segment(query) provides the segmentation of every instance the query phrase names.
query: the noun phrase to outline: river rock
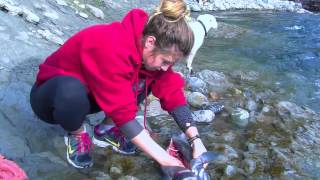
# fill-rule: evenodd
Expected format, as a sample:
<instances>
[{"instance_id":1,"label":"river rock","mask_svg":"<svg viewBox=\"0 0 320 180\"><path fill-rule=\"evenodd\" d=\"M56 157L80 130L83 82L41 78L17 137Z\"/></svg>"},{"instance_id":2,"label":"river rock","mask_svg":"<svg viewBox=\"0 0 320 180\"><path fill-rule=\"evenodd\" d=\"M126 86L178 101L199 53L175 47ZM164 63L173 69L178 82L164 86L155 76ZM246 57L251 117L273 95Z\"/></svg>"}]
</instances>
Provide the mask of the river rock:
<instances>
[{"instance_id":1,"label":"river rock","mask_svg":"<svg viewBox=\"0 0 320 180\"><path fill-rule=\"evenodd\" d=\"M189 77L191 78L187 78L187 85L188 89L189 89L193 92L200 92L205 94L207 90L207 86L205 82L201 79L196 77Z\"/></svg>"},{"instance_id":2,"label":"river rock","mask_svg":"<svg viewBox=\"0 0 320 180\"><path fill-rule=\"evenodd\" d=\"M203 105L201 108L205 110L208 109L206 110L211 110L212 112L216 114L221 112L222 110L223 112L224 106L222 102L210 102L208 103Z\"/></svg>"},{"instance_id":3,"label":"river rock","mask_svg":"<svg viewBox=\"0 0 320 180\"><path fill-rule=\"evenodd\" d=\"M46 30L38 30L37 32L43 37L47 40L57 44L62 45L64 42L64 40L54 34L49 31L50 30L44 29Z\"/></svg>"},{"instance_id":4,"label":"river rock","mask_svg":"<svg viewBox=\"0 0 320 180\"><path fill-rule=\"evenodd\" d=\"M245 72L238 70L235 71L231 73L231 77L232 77L239 80L253 82L257 80L259 76L259 73L255 71L251 71Z\"/></svg>"},{"instance_id":5,"label":"river rock","mask_svg":"<svg viewBox=\"0 0 320 180\"><path fill-rule=\"evenodd\" d=\"M289 116L293 118L294 119L304 119L308 118L308 116L302 108L291 102L286 101L282 101L277 104L278 112L281 116L287 117Z\"/></svg>"},{"instance_id":6,"label":"river rock","mask_svg":"<svg viewBox=\"0 0 320 180\"><path fill-rule=\"evenodd\" d=\"M56 0L56 3L59 5L63 6L67 6L67 3L63 0Z\"/></svg>"},{"instance_id":7,"label":"river rock","mask_svg":"<svg viewBox=\"0 0 320 180\"><path fill-rule=\"evenodd\" d=\"M236 150L232 147L228 145L224 145L224 153L228 158L229 160L238 159L239 157L239 156Z\"/></svg>"},{"instance_id":8,"label":"river rock","mask_svg":"<svg viewBox=\"0 0 320 180\"><path fill-rule=\"evenodd\" d=\"M147 107L147 116L150 117L162 115L168 115L168 112L163 110L161 107L161 105L159 101L160 100L155 100L151 101L149 105ZM141 107L142 110L144 110L144 103Z\"/></svg>"},{"instance_id":9,"label":"river rock","mask_svg":"<svg viewBox=\"0 0 320 180\"><path fill-rule=\"evenodd\" d=\"M117 166L118 165L112 165L110 168L110 174L113 176L118 176L122 174L123 172L122 173L122 168Z\"/></svg>"},{"instance_id":10,"label":"river rock","mask_svg":"<svg viewBox=\"0 0 320 180\"><path fill-rule=\"evenodd\" d=\"M234 109L231 114L231 122L241 127L243 127L247 126L247 125L249 121L249 116L250 118L249 112L241 108L236 108L238 109Z\"/></svg>"},{"instance_id":11,"label":"river rock","mask_svg":"<svg viewBox=\"0 0 320 180\"><path fill-rule=\"evenodd\" d=\"M307 10L319 12L320 10L320 1L318 0L300 0L300 1L302 4L303 8L307 9Z\"/></svg>"},{"instance_id":12,"label":"river rock","mask_svg":"<svg viewBox=\"0 0 320 180\"><path fill-rule=\"evenodd\" d=\"M225 174L229 177L230 177L236 174L237 172L237 168L235 166L231 165L227 165L226 169L225 170Z\"/></svg>"},{"instance_id":13,"label":"river rock","mask_svg":"<svg viewBox=\"0 0 320 180\"><path fill-rule=\"evenodd\" d=\"M92 14L96 17L102 19L104 19L105 16L102 10L89 4L85 5L87 6Z\"/></svg>"},{"instance_id":14,"label":"river rock","mask_svg":"<svg viewBox=\"0 0 320 180\"><path fill-rule=\"evenodd\" d=\"M253 172L255 171L257 166L255 161L251 159L245 159L244 162L244 170L249 174L255 173Z\"/></svg>"},{"instance_id":15,"label":"river rock","mask_svg":"<svg viewBox=\"0 0 320 180\"><path fill-rule=\"evenodd\" d=\"M190 105L196 108L201 108L203 105L208 104L208 100L207 97L202 94L203 93L197 92L193 92L187 95L187 100Z\"/></svg>"},{"instance_id":16,"label":"river rock","mask_svg":"<svg viewBox=\"0 0 320 180\"><path fill-rule=\"evenodd\" d=\"M120 180L139 180L139 179L133 176L132 176L126 175L128 176L123 176L117 179Z\"/></svg>"},{"instance_id":17,"label":"river rock","mask_svg":"<svg viewBox=\"0 0 320 180\"><path fill-rule=\"evenodd\" d=\"M194 111L192 114L192 118L193 116L194 121L199 122L212 122L215 116L215 114L210 110L197 110L199 111Z\"/></svg>"},{"instance_id":18,"label":"river rock","mask_svg":"<svg viewBox=\"0 0 320 180\"><path fill-rule=\"evenodd\" d=\"M219 93L215 92L216 91L211 91L209 94L209 98L210 98L214 101L220 99L220 97Z\"/></svg>"},{"instance_id":19,"label":"river rock","mask_svg":"<svg viewBox=\"0 0 320 180\"><path fill-rule=\"evenodd\" d=\"M27 8L23 8L22 10L23 14L23 17L29 22L36 24L38 24L40 20L39 16L32 12L28 9Z\"/></svg>"},{"instance_id":20,"label":"river rock","mask_svg":"<svg viewBox=\"0 0 320 180\"><path fill-rule=\"evenodd\" d=\"M236 139L236 135L232 132L229 132L222 135L222 136L224 140L224 141L228 142L232 142Z\"/></svg>"},{"instance_id":21,"label":"river rock","mask_svg":"<svg viewBox=\"0 0 320 180\"><path fill-rule=\"evenodd\" d=\"M250 111L256 111L258 107L257 103L253 100L251 99L247 101L246 108Z\"/></svg>"},{"instance_id":22,"label":"river rock","mask_svg":"<svg viewBox=\"0 0 320 180\"><path fill-rule=\"evenodd\" d=\"M201 79L208 84L208 90L211 91L215 91L220 92L225 90L230 87L231 87L231 83L228 80L226 76L222 73L215 71L207 70L203 70L196 74L196 78L197 77Z\"/></svg>"}]
</instances>

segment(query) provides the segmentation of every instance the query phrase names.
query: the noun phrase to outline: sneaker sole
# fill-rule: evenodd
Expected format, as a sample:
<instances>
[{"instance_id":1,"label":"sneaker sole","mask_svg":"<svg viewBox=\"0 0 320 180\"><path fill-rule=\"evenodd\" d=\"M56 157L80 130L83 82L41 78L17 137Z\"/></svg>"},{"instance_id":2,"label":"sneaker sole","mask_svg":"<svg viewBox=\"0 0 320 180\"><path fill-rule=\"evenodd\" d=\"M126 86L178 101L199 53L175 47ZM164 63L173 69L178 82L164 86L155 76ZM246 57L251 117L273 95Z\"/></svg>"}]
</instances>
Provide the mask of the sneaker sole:
<instances>
[{"instance_id":1,"label":"sneaker sole","mask_svg":"<svg viewBox=\"0 0 320 180\"><path fill-rule=\"evenodd\" d=\"M92 140L93 144L97 145L99 147L105 148L109 146L111 146L113 151L115 151L121 154L128 155L132 155L136 154L136 151L132 152L128 152L120 150L120 149L113 145L104 141L102 141L93 137Z\"/></svg>"},{"instance_id":2,"label":"sneaker sole","mask_svg":"<svg viewBox=\"0 0 320 180\"><path fill-rule=\"evenodd\" d=\"M75 164L70 158L68 152L66 154L68 163L75 167L75 168L82 169L92 167L93 163L89 164L91 165L84 166L80 166ZM68 146L68 139L65 135L64 139L65 145Z\"/></svg>"}]
</instances>

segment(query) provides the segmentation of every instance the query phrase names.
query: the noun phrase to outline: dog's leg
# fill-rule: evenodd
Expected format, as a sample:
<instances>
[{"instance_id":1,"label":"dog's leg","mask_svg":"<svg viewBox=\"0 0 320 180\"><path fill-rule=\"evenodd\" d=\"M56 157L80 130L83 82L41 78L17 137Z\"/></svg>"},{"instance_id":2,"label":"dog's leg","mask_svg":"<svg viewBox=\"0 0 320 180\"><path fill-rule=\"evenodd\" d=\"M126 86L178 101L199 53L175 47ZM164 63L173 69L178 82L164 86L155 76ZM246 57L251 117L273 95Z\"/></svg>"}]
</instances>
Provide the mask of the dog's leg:
<instances>
[{"instance_id":1,"label":"dog's leg","mask_svg":"<svg viewBox=\"0 0 320 180\"><path fill-rule=\"evenodd\" d=\"M198 4L202 6L204 3L204 1L202 0L197 0L198 3L200 3Z\"/></svg>"},{"instance_id":2,"label":"dog's leg","mask_svg":"<svg viewBox=\"0 0 320 180\"><path fill-rule=\"evenodd\" d=\"M190 75L192 71L192 63L195 55L196 54L191 52L188 57L186 61L187 65L186 63L188 71L188 75Z\"/></svg>"}]
</instances>

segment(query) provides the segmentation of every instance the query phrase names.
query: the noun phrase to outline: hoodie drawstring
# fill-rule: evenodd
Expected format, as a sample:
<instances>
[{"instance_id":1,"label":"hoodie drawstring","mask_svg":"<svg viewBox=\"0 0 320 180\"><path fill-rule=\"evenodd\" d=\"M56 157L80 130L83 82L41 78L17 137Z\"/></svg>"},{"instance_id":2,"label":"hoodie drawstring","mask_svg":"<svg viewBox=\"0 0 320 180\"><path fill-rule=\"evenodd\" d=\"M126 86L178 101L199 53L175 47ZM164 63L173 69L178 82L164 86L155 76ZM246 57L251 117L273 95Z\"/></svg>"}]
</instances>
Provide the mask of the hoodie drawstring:
<instances>
[{"instance_id":1,"label":"hoodie drawstring","mask_svg":"<svg viewBox=\"0 0 320 180\"><path fill-rule=\"evenodd\" d=\"M144 122L143 120L144 129L148 131L149 135L151 132L152 131L148 129L146 123L147 123L146 121L147 105L148 88L148 77L146 77L145 84L145 92L144 113ZM139 73L138 71L135 75L134 83L135 89L135 98L138 99L137 97L138 97L139 81Z\"/></svg>"},{"instance_id":2,"label":"hoodie drawstring","mask_svg":"<svg viewBox=\"0 0 320 180\"><path fill-rule=\"evenodd\" d=\"M146 76L145 89L145 95L144 110L144 129L145 129L147 130L149 134L151 134L151 130L148 129L146 123L147 106L148 89L148 79Z\"/></svg>"}]
</instances>

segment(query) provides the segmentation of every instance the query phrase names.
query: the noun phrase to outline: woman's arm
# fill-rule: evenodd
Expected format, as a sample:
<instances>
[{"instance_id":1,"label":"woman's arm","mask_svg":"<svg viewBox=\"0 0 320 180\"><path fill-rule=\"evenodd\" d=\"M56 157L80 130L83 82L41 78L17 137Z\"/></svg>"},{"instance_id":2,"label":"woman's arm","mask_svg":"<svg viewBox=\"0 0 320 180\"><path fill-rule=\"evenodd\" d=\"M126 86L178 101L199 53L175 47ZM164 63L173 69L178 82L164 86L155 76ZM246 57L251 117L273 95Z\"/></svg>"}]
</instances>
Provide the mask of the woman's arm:
<instances>
[{"instance_id":1,"label":"woman's arm","mask_svg":"<svg viewBox=\"0 0 320 180\"><path fill-rule=\"evenodd\" d=\"M184 167L182 163L178 160L175 158L171 156L159 145L151 138L149 134L136 120L132 120L119 127L120 131L129 139L141 150L144 152L149 156L155 160L162 166L173 166Z\"/></svg>"},{"instance_id":2,"label":"woman's arm","mask_svg":"<svg viewBox=\"0 0 320 180\"><path fill-rule=\"evenodd\" d=\"M139 134L132 139L130 140L136 145L144 152L155 160L162 166L173 166L184 167L182 163L177 159L171 156L160 146L154 141L146 131L147 130L142 130Z\"/></svg>"},{"instance_id":3,"label":"woman's arm","mask_svg":"<svg viewBox=\"0 0 320 180\"><path fill-rule=\"evenodd\" d=\"M195 158L199 157L202 153L207 152L207 151L199 136L199 133L196 127L195 121L194 121L192 117L191 112L187 105L183 105L185 106L180 106L176 108L170 113L173 117L174 119L177 123L181 130L185 133L188 138L189 139L193 139L191 143L191 145L193 148L193 158Z\"/></svg>"},{"instance_id":4,"label":"woman's arm","mask_svg":"<svg viewBox=\"0 0 320 180\"><path fill-rule=\"evenodd\" d=\"M199 157L202 153L207 152L207 150L204 145L201 139L199 138L194 139L191 143L191 145L193 149L193 158L195 158ZM194 126L190 127L185 131L186 136L190 139L194 137L199 136L199 134L197 128Z\"/></svg>"}]
</instances>

